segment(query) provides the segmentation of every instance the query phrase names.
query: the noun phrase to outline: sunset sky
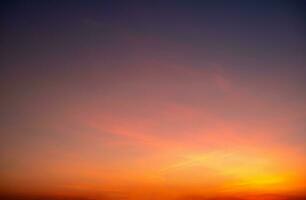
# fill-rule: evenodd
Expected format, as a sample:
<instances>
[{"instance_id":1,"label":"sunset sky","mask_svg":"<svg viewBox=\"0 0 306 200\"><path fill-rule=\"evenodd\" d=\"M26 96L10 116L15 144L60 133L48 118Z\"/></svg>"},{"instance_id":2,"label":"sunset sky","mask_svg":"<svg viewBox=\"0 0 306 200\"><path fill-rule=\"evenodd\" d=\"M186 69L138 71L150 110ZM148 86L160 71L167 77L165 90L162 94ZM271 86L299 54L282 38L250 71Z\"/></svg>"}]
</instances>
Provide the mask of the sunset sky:
<instances>
[{"instance_id":1,"label":"sunset sky","mask_svg":"<svg viewBox=\"0 0 306 200\"><path fill-rule=\"evenodd\" d=\"M2 1L0 16L1 111L0 116L0 195L17 196L24 198L32 196L69 197L103 200L199 200L211 198L240 198L248 200L290 200L306 194L306 27L305 3L301 1L92 1L85 1Z\"/></svg>"}]
</instances>

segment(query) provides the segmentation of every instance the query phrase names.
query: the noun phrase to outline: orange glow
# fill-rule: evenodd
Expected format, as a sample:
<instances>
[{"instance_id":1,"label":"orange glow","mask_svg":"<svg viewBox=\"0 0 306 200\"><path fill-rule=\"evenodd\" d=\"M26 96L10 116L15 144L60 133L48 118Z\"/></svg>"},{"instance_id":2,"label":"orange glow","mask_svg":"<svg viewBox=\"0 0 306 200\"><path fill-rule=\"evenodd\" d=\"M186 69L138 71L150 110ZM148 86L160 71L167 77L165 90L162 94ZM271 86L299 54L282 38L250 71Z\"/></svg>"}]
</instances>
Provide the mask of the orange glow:
<instances>
[{"instance_id":1,"label":"orange glow","mask_svg":"<svg viewBox=\"0 0 306 200\"><path fill-rule=\"evenodd\" d=\"M218 195L258 194L267 193L277 194L302 192L306 185L302 182L305 178L305 158L301 156L300 149L282 142L277 142L278 137L284 137L289 133L291 120L286 111L277 116L271 113L258 121L253 121L228 119L220 114L217 108L208 106L203 103L196 105L172 102L166 99L173 98L175 94L167 92L178 90L180 86L171 85L167 86L153 84L147 71L142 71L143 75L138 79L132 75L127 76L138 84L128 83L129 92L124 94L113 91L109 100L98 96L93 100L73 100L68 107L52 116L47 116L47 124L40 119L42 126L47 126L59 137L63 136L71 138L56 144L47 140L45 145L36 144L30 147L32 152L12 152L12 154L22 156L25 160L20 160L22 168L18 169L8 169L4 177L21 192L62 194L69 195L80 195L96 197L105 193L112 196L123 196L130 199L139 199L148 198L154 193L161 199L175 199L181 196L192 194L211 196ZM255 109L247 112L254 112L261 107L265 108L270 106L262 96L253 96L238 85L234 85L224 74L215 80L216 72L211 73L200 71L203 75L212 79L197 79L197 72L178 67L176 72L179 79L194 80L201 85L210 84L209 88L217 87L228 102L239 99L239 104L232 103L236 108ZM154 71L160 82L177 81L163 77L167 70L147 68L150 73ZM138 94L137 90L142 84L154 91L149 94ZM136 94L139 95L132 101L128 100ZM279 127L284 118L288 122ZM9 192L10 188L4 187ZM212 97L205 95L207 99ZM36 163L35 167L30 163ZM300 115L304 113L294 113Z\"/></svg>"}]
</instances>

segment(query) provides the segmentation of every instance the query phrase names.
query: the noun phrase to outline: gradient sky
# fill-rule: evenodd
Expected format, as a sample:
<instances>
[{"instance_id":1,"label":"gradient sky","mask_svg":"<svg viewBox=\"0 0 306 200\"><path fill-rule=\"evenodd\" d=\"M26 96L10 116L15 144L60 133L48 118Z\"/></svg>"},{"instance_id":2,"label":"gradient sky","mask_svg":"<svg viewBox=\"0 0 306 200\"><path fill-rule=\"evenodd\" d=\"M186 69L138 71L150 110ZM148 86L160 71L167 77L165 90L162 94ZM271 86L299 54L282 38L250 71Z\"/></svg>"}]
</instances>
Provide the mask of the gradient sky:
<instances>
[{"instance_id":1,"label":"gradient sky","mask_svg":"<svg viewBox=\"0 0 306 200\"><path fill-rule=\"evenodd\" d=\"M13 1L1 2L1 62L0 193L20 194L77 195L93 198L106 196L112 199L192 199L187 196L247 196L267 194L288 195L299 194L306 190L306 49L305 4L296 1L96 1Z\"/></svg>"}]
</instances>

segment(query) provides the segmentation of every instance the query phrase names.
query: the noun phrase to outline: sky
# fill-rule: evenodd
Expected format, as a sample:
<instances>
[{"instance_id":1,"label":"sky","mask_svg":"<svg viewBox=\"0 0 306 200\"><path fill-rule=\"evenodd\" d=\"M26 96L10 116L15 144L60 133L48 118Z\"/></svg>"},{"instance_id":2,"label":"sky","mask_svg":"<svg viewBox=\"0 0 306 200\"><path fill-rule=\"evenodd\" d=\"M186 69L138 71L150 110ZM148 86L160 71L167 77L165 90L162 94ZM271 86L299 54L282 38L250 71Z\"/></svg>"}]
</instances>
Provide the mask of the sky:
<instances>
[{"instance_id":1,"label":"sky","mask_svg":"<svg viewBox=\"0 0 306 200\"><path fill-rule=\"evenodd\" d=\"M305 198L306 184L306 51L306 27L305 4L301 1L96 1L68 1L17 1L1 1L0 23L0 79L1 83L0 142L0 194L8 197L24 198L38 197L109 200L152 200L213 200L229 199L242 200L295 200Z\"/></svg>"}]
</instances>

